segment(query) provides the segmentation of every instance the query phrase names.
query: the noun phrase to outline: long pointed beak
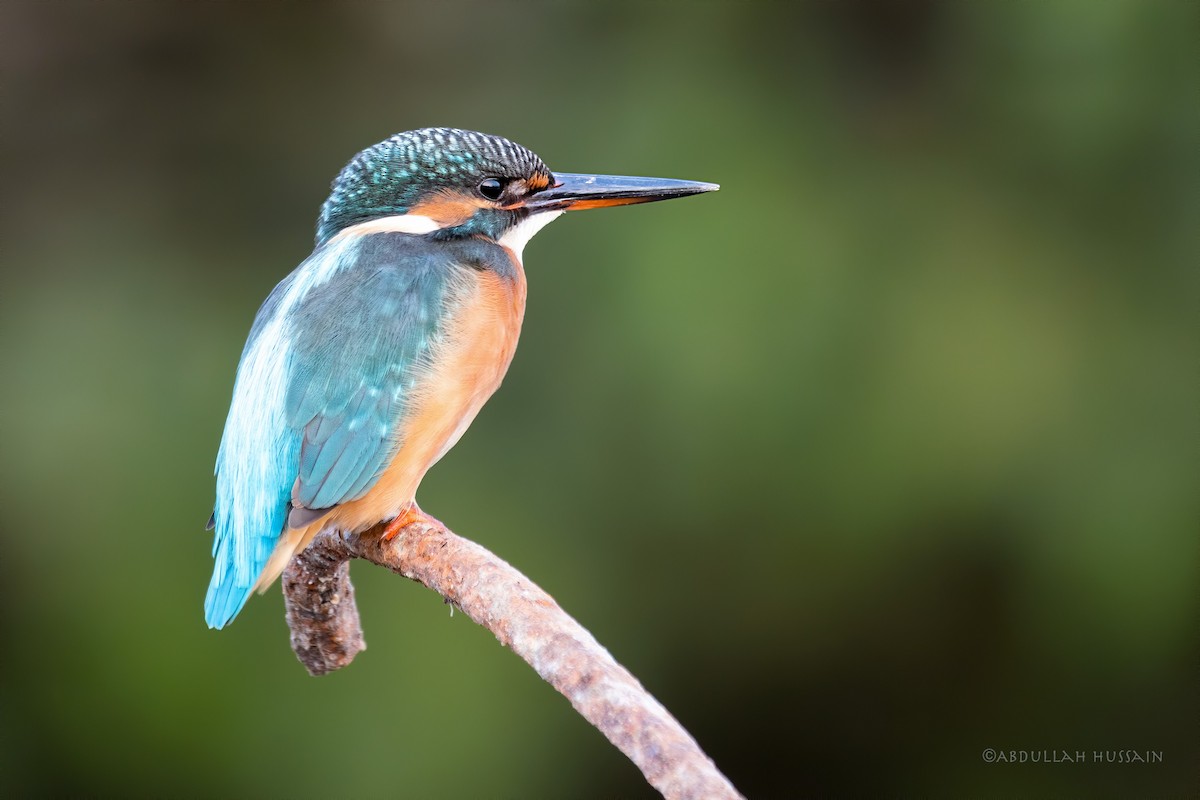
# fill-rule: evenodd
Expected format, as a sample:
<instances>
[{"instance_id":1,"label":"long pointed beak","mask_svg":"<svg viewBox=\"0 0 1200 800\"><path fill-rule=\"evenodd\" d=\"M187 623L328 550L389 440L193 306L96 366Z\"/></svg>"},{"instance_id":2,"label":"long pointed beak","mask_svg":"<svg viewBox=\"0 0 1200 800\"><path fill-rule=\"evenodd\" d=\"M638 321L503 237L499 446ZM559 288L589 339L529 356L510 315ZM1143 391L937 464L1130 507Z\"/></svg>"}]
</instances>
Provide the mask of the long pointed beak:
<instances>
[{"instance_id":1,"label":"long pointed beak","mask_svg":"<svg viewBox=\"0 0 1200 800\"><path fill-rule=\"evenodd\" d=\"M659 201L719 190L718 184L680 180L640 177L555 173L555 184L528 197L522 205L532 211L579 210Z\"/></svg>"}]
</instances>

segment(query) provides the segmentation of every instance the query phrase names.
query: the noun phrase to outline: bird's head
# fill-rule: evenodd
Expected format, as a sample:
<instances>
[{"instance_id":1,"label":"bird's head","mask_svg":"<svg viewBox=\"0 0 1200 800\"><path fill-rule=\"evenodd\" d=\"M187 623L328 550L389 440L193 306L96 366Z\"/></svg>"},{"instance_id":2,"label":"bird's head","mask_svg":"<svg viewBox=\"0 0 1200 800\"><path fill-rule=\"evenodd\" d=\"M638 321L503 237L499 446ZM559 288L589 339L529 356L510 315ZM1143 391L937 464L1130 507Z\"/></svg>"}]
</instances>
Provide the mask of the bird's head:
<instances>
[{"instance_id":1,"label":"bird's head","mask_svg":"<svg viewBox=\"0 0 1200 800\"><path fill-rule=\"evenodd\" d=\"M449 128L427 128L397 134L360 152L341 170L321 211L316 238L318 247L352 225L369 224L385 230L444 237L482 235L494 240L510 242L518 256L528 238L563 211L656 201L716 190L715 184L663 179L552 173L538 156L525 147L498 136Z\"/></svg>"}]
</instances>

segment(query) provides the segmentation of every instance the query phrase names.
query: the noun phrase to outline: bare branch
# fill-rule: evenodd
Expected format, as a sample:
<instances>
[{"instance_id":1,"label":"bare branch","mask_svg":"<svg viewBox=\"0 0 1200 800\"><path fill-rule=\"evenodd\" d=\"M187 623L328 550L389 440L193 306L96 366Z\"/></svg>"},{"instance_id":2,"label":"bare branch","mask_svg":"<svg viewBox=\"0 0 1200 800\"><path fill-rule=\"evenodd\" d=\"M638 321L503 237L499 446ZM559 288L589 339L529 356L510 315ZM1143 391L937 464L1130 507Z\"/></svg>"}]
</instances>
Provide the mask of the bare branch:
<instances>
[{"instance_id":1,"label":"bare branch","mask_svg":"<svg viewBox=\"0 0 1200 800\"><path fill-rule=\"evenodd\" d=\"M329 530L318 535L306 550L296 556L282 576L293 651L312 675L322 675L345 666L365 647L349 576L348 559L361 558L417 581L442 595L530 664L536 672L569 700L576 710L634 762L653 786L667 798L737 798L741 797L678 722L587 631L561 609L551 597L513 567L480 546L454 534L428 516L404 527L392 541L383 541L383 524L356 536Z\"/></svg>"}]
</instances>

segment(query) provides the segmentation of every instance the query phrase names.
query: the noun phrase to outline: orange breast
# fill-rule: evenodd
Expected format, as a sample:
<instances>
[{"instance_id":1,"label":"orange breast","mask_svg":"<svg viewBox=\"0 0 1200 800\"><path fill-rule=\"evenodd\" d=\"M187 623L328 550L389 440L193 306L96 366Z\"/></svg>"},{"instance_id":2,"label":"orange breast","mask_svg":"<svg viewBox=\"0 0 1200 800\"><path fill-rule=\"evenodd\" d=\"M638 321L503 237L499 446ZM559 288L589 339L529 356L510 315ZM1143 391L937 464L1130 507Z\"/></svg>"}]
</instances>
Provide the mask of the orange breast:
<instances>
[{"instance_id":1,"label":"orange breast","mask_svg":"<svg viewBox=\"0 0 1200 800\"><path fill-rule=\"evenodd\" d=\"M455 444L502 381L515 352L525 308L526 292L525 276L519 260L509 251L516 272L508 279L493 272L464 269L458 303L449 313L445 334L431 358L432 368L409 400L396 436L403 444L376 484L361 498L340 505L305 528L285 530L255 588L261 593L267 589L284 569L294 553L302 551L321 530L331 525L343 531L357 532L394 517L409 506L426 471Z\"/></svg>"},{"instance_id":2,"label":"orange breast","mask_svg":"<svg viewBox=\"0 0 1200 800\"><path fill-rule=\"evenodd\" d=\"M516 349L525 307L526 289L524 274L518 262L515 279L506 279L490 271L471 271L463 274L468 283L460 302L447 321L447 331L431 362L434 366L426 380L415 389L397 435L404 443L387 469L365 497L338 506L319 526L331 523L343 530L361 530L396 515L410 504L426 471L453 446L503 379Z\"/></svg>"}]
</instances>

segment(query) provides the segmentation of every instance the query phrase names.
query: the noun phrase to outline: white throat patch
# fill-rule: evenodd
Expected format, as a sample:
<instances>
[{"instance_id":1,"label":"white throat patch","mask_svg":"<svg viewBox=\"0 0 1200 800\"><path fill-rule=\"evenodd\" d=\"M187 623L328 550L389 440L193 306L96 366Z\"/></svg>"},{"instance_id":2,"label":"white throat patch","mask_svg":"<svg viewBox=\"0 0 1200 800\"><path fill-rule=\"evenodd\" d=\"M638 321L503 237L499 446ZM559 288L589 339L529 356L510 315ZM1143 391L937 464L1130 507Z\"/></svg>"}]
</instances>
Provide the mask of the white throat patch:
<instances>
[{"instance_id":1,"label":"white throat patch","mask_svg":"<svg viewBox=\"0 0 1200 800\"><path fill-rule=\"evenodd\" d=\"M544 227L561 215L564 211L557 210L535 213L508 230L499 240L499 244L512 250L518 261L522 261L523 250L530 239Z\"/></svg>"}]
</instances>

